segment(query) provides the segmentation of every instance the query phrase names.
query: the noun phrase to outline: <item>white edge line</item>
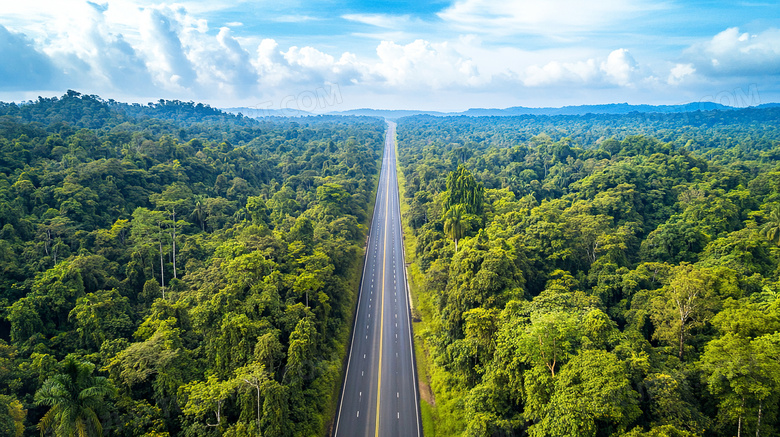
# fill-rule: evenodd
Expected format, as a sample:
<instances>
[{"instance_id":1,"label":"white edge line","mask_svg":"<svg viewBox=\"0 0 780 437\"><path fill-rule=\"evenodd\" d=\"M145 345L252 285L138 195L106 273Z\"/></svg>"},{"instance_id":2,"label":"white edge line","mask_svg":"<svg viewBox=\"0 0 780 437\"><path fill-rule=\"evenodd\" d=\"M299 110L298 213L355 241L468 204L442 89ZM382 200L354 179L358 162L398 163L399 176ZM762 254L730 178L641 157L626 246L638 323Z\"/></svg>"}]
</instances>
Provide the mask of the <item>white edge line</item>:
<instances>
[{"instance_id":1,"label":"white edge line","mask_svg":"<svg viewBox=\"0 0 780 437\"><path fill-rule=\"evenodd\" d=\"M401 247L403 258L403 265L405 287L407 292L405 298L407 300L406 305L409 327L410 354L411 354L412 369L413 383L415 395L415 410L417 421L416 425L417 431L417 436L421 437L421 429L422 425L420 421L419 396L419 382L416 373L416 364L414 346L412 335L413 329L410 301L410 291L407 274L405 260L405 252L402 223L400 211L400 190L398 186L397 171L396 167L396 178L395 182L396 188L396 195L399 220L397 226L400 230L401 240ZM396 140L394 134L393 143L393 148L394 168L397 161L395 154L397 146ZM395 127L392 132L395 134Z\"/></svg>"},{"instance_id":2,"label":"white edge line","mask_svg":"<svg viewBox=\"0 0 780 437\"><path fill-rule=\"evenodd\" d=\"M380 168L380 178L377 184L377 192L375 198L375 206L372 212L372 219L369 227L368 244L366 248L366 252L364 258L364 265L360 288L358 292L358 301L353 326L353 330L348 359L344 380L342 387L339 409L336 419L336 423L333 436L337 436L340 422L340 418L343 409L344 393L346 388L354 343L357 324L359 317L360 304L362 299L363 290L368 262L368 255L370 252L371 236L373 232L372 229L375 222L377 200L379 196L381 181L382 170L385 160L383 156L382 165ZM384 149L382 154L385 154Z\"/></svg>"}]
</instances>

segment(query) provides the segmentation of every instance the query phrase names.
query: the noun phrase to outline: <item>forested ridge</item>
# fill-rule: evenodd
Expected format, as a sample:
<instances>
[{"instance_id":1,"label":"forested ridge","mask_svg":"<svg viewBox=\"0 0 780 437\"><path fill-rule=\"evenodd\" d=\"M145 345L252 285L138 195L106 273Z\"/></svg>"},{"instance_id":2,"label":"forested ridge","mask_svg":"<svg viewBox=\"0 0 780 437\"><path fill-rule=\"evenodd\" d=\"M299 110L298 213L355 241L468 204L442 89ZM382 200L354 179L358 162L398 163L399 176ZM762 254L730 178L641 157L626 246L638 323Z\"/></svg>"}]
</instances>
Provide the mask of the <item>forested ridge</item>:
<instances>
[{"instance_id":1,"label":"forested ridge","mask_svg":"<svg viewBox=\"0 0 780 437\"><path fill-rule=\"evenodd\" d=\"M768 436L780 434L780 267L780 111L770 108L671 114L433 118L421 115L399 119L397 134L409 271L415 296L416 330L423 388L425 433L429 436Z\"/></svg>"},{"instance_id":2,"label":"forested ridge","mask_svg":"<svg viewBox=\"0 0 780 437\"><path fill-rule=\"evenodd\" d=\"M316 117L259 121L227 114L201 104L164 100L146 105L128 105L70 91L61 98L43 98L22 104L0 104L0 385L0 435L228 436L309 436L325 434L338 391L385 129L381 119L353 117Z\"/></svg>"}]
</instances>

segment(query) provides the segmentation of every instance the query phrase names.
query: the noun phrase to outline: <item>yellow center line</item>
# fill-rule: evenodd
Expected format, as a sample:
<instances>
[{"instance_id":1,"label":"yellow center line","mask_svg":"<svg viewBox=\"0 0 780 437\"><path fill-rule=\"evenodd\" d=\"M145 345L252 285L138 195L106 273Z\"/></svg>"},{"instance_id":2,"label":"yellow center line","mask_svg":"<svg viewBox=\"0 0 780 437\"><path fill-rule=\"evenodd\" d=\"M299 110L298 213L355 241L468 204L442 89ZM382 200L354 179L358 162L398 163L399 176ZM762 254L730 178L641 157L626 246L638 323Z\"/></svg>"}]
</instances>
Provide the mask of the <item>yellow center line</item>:
<instances>
[{"instance_id":1,"label":"yellow center line","mask_svg":"<svg viewBox=\"0 0 780 437\"><path fill-rule=\"evenodd\" d=\"M384 314L383 310L385 285L385 272L387 249L388 212L389 206L389 163L386 169L386 190L385 194L386 198L385 213L384 245L383 252L382 279L382 295L380 305L380 338L379 359L378 382L376 416L376 420L375 437L379 437L380 407L381 381L382 375L382 355L383 333ZM386 147L386 155L388 149Z\"/></svg>"}]
</instances>

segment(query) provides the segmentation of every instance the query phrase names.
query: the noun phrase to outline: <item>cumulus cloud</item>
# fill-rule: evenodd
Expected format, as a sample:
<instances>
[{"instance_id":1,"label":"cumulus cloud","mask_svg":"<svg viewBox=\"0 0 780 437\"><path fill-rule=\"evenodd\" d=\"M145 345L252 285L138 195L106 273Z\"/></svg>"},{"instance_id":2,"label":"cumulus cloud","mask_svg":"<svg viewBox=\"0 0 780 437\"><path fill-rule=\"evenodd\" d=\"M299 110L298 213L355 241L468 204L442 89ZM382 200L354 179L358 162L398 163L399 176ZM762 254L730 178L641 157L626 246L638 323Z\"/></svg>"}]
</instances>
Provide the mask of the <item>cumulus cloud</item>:
<instances>
[{"instance_id":1,"label":"cumulus cloud","mask_svg":"<svg viewBox=\"0 0 780 437\"><path fill-rule=\"evenodd\" d=\"M601 63L600 70L604 72L609 81L621 86L627 86L632 84L637 72L637 63L627 49L620 49L612 51L605 62Z\"/></svg>"},{"instance_id":2,"label":"cumulus cloud","mask_svg":"<svg viewBox=\"0 0 780 437\"><path fill-rule=\"evenodd\" d=\"M469 99L480 95L496 104L528 104L510 96L540 95L537 101L550 98L550 91L559 86L588 97L607 89L611 96L655 96L671 90L678 96L688 90L751 75L777 76L780 66L780 31L773 29L754 35L731 28L685 50L667 55L677 59L636 59L627 48L594 48L578 43L533 48L533 43L497 44L490 35L560 34L572 42L592 31L616 25L614 21L649 8L644 0L609 0L588 5L576 0L529 1L459 0L439 14L442 23L434 23L433 29L446 29L446 39L409 37L417 32L421 19L405 15L365 14L342 15L335 19L351 21L348 32L358 28L374 33L351 38L364 49L357 54L323 45L296 44L249 34L252 26L236 21L211 27L202 8L217 10L227 4L226 0L201 1L184 6L145 0L113 0L105 5L79 1L66 8L56 0L35 0L51 6L39 23L15 25L9 14L0 14L0 51L0 91L76 88L88 93L221 101L280 101L281 97L315 92L337 84L343 96L392 96L402 103L408 99L426 104L437 99L461 102L463 93L474 92ZM278 22L328 20L321 17L279 15L268 19ZM26 15L16 8L13 17ZM353 105L378 104L373 100ZM469 31L459 35L452 29Z\"/></svg>"},{"instance_id":3,"label":"cumulus cloud","mask_svg":"<svg viewBox=\"0 0 780 437\"><path fill-rule=\"evenodd\" d=\"M105 18L106 7L89 2L73 4L73 14L55 22L49 27L45 45L40 50L51 64L56 65L58 86L76 88L88 85L105 89L117 83L140 90L148 90L150 81L145 64L132 45L120 34L113 32L110 25Z\"/></svg>"},{"instance_id":4,"label":"cumulus cloud","mask_svg":"<svg viewBox=\"0 0 780 437\"><path fill-rule=\"evenodd\" d=\"M608 85L615 85L623 87L633 86L639 77L639 69L637 63L628 50L622 48L613 51L603 60L592 58L581 61L570 62L552 61L542 66L534 65L526 68L523 75L523 83L527 86L545 86L561 84L595 85L599 86Z\"/></svg>"},{"instance_id":5,"label":"cumulus cloud","mask_svg":"<svg viewBox=\"0 0 780 437\"><path fill-rule=\"evenodd\" d=\"M780 69L780 29L772 28L758 34L752 34L745 32L740 32L739 28L735 27L722 31L709 40L692 46L684 52L684 59L695 68L697 72L710 76L761 76L769 74L776 74Z\"/></svg>"},{"instance_id":6,"label":"cumulus cloud","mask_svg":"<svg viewBox=\"0 0 780 437\"><path fill-rule=\"evenodd\" d=\"M199 32L189 36L187 46L182 54L194 70L196 83L189 85L189 89L196 89L201 93L217 93L229 96L234 96L253 92L256 88L258 80L258 74L251 62L251 54L242 47L229 28L223 27L219 31L215 39Z\"/></svg>"},{"instance_id":7,"label":"cumulus cloud","mask_svg":"<svg viewBox=\"0 0 780 437\"><path fill-rule=\"evenodd\" d=\"M312 47L301 47L293 46L284 51L280 50L277 42L267 38L261 42L257 51L257 56L252 62L259 73L261 82L268 85L293 84L313 84L336 83L344 85L360 84L369 87L384 87L412 89L442 89L447 87L480 85L485 79L480 76L475 62L457 51L448 43L433 43L423 40L418 40L404 45L389 41L379 43L376 50L378 60L367 60L358 58L355 54L345 52L338 58Z\"/></svg>"},{"instance_id":8,"label":"cumulus cloud","mask_svg":"<svg viewBox=\"0 0 780 437\"><path fill-rule=\"evenodd\" d=\"M586 83L593 82L598 75L598 66L594 58L589 60L576 62L566 62L552 61L542 66L532 65L526 69L523 82L527 86L541 86L564 83Z\"/></svg>"},{"instance_id":9,"label":"cumulus cloud","mask_svg":"<svg viewBox=\"0 0 780 437\"><path fill-rule=\"evenodd\" d=\"M371 68L375 76L392 86L431 87L437 89L460 85L479 85L483 82L475 62L461 54L447 43L433 43L423 40L417 40L404 46L388 41L382 41L376 49L380 61Z\"/></svg>"},{"instance_id":10,"label":"cumulus cloud","mask_svg":"<svg viewBox=\"0 0 780 437\"><path fill-rule=\"evenodd\" d=\"M686 77L693 75L696 71L695 67L691 63L683 64L678 64L671 68L670 73L667 79L667 83L671 85L677 85L683 82Z\"/></svg>"},{"instance_id":11,"label":"cumulus cloud","mask_svg":"<svg viewBox=\"0 0 780 437\"><path fill-rule=\"evenodd\" d=\"M193 87L197 75L190 60L185 52L185 47L180 37L185 31L180 21L175 16L175 11L151 8L146 10L140 28L140 32L149 69L155 77L156 82L166 88L183 89ZM179 10L180 16L185 11Z\"/></svg>"},{"instance_id":12,"label":"cumulus cloud","mask_svg":"<svg viewBox=\"0 0 780 437\"><path fill-rule=\"evenodd\" d=\"M31 89L45 89L55 84L55 67L47 55L36 50L33 46L31 41L23 35L10 32L4 26L0 25L0 52L3 60L0 64L0 90L6 91Z\"/></svg>"}]
</instances>

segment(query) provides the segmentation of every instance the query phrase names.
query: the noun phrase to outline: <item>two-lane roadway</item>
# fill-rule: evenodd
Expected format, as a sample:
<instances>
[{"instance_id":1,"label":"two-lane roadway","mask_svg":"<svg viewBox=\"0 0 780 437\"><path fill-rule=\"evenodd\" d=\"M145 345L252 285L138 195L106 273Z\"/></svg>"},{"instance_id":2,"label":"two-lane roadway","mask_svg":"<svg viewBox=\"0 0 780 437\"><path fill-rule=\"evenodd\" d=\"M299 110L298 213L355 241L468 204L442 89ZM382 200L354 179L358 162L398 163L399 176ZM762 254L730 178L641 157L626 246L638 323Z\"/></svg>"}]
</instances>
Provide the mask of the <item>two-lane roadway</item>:
<instances>
[{"instance_id":1,"label":"two-lane roadway","mask_svg":"<svg viewBox=\"0 0 780 437\"><path fill-rule=\"evenodd\" d=\"M422 437L418 403L417 380L413 353L412 332L403 256L400 212L395 157L395 123L389 121L379 183L367 250L347 368L334 430L334 437Z\"/></svg>"}]
</instances>

